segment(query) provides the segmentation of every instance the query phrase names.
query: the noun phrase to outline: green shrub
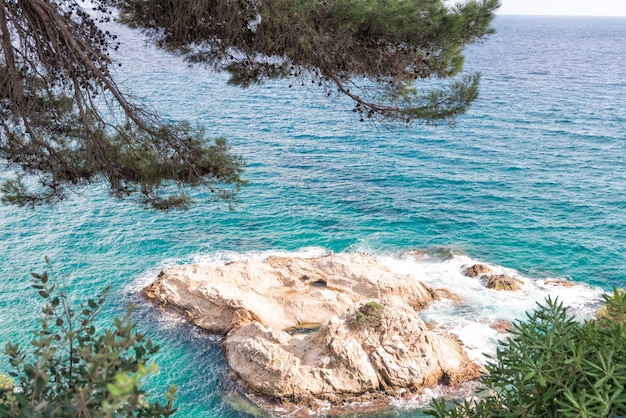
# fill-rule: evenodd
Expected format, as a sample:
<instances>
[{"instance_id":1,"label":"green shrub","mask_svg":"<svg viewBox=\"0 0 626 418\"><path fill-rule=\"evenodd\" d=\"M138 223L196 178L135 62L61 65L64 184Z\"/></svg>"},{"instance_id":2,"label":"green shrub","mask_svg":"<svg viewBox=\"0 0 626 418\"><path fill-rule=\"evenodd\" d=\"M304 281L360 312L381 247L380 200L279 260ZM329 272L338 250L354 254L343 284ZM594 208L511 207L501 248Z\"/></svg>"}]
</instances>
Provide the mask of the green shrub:
<instances>
[{"instance_id":1,"label":"green shrub","mask_svg":"<svg viewBox=\"0 0 626 418\"><path fill-rule=\"evenodd\" d=\"M123 318L114 318L112 328L101 330L96 329L95 321L107 293L106 289L97 299L90 299L78 309L72 307L64 290L56 283L51 283L47 273L32 274L35 280L33 286L45 302L39 328L33 332L28 351L13 343L8 343L5 349L11 368L8 374L12 379L13 389L4 384L0 392L0 416L5 417L170 417L175 411L172 405L175 389L172 385L166 394L164 403L148 402L141 384L144 377L156 371L156 366L147 362L150 355L154 354L159 348L142 334L136 331L130 317L131 308Z\"/></svg>"},{"instance_id":2,"label":"green shrub","mask_svg":"<svg viewBox=\"0 0 626 418\"><path fill-rule=\"evenodd\" d=\"M514 323L512 331L513 337L499 344L495 361L487 363L487 372L480 379L486 391L472 401L454 404L451 408L442 400L434 400L427 414L437 417L603 417L626 415L626 326L624 322L626 307L626 296L615 288L613 294L604 296L607 314L581 323L570 316L563 304L549 298L535 311L527 314L527 320Z\"/></svg>"},{"instance_id":3,"label":"green shrub","mask_svg":"<svg viewBox=\"0 0 626 418\"><path fill-rule=\"evenodd\" d=\"M609 295L604 295L605 305L600 308L596 316L599 320L606 319L616 322L622 323L626 322L626 292L622 289L614 289L613 294Z\"/></svg>"},{"instance_id":4,"label":"green shrub","mask_svg":"<svg viewBox=\"0 0 626 418\"><path fill-rule=\"evenodd\" d=\"M356 313L355 320L357 327L377 327L380 323L382 318L382 314L383 306L376 302L372 301L367 303L366 303L359 308Z\"/></svg>"}]
</instances>

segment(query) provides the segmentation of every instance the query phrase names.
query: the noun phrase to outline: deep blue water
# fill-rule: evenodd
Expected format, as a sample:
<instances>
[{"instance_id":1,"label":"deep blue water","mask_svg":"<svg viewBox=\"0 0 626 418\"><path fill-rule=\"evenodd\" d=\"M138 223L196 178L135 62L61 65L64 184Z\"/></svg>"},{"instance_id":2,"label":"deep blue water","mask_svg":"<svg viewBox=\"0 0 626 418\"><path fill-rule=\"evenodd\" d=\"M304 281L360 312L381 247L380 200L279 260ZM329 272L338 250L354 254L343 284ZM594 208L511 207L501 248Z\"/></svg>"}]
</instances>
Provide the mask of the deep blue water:
<instances>
[{"instance_id":1,"label":"deep blue water","mask_svg":"<svg viewBox=\"0 0 626 418\"><path fill-rule=\"evenodd\" d=\"M141 35L123 29L120 80L170 119L183 119L205 126L209 134L225 136L248 163L246 177L251 184L240 192L240 203L230 212L226 206L202 203L185 212L157 213L108 197L104 189L96 186L52 208L26 209L0 206L0 343L12 339L24 340L37 319L36 297L29 289L28 271L41 270L46 255L79 300L109 285L112 289L105 314L121 313L128 301L140 301L137 317L141 327L163 346L156 358L162 371L154 383L174 382L179 388L180 417L247 416L230 409L223 394L231 386L217 339L167 317L139 299L136 291L168 263L241 258L275 251L294 252L313 247L336 251L360 250L388 256L413 248L440 249L514 270L535 280L558 276L604 289L626 285L626 18L502 17L495 20L497 34L467 49L466 69L483 73L481 97L456 126L385 127L358 122L347 101L326 99L324 92L303 88L287 89L288 82L278 82L243 90L225 85L226 77L187 64L143 44Z\"/></svg>"}]
</instances>

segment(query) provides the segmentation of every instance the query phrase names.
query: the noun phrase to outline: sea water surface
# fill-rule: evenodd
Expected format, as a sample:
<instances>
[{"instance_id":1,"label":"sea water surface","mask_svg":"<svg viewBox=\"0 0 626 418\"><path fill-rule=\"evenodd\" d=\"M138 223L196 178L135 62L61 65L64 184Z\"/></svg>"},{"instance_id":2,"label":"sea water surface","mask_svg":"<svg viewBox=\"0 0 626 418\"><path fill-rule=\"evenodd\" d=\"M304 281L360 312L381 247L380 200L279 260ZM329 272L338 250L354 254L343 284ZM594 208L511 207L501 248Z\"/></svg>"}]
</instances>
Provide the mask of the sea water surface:
<instances>
[{"instance_id":1,"label":"sea water surface","mask_svg":"<svg viewBox=\"0 0 626 418\"><path fill-rule=\"evenodd\" d=\"M270 254L313 256L332 251L361 251L373 254L395 271L416 275L430 285L449 288L469 302L462 307L440 302L422 314L460 336L477 362L494 351L497 335L488 325L491 320L523 318L524 312L549 295L560 297L580 318L593 314L603 290L626 284L626 18L578 18L500 16L495 20L496 34L466 51L466 70L482 72L481 97L454 127L417 125L389 127L359 122L346 101L327 99L324 93L307 87L288 88L288 82L274 82L244 90L226 85L226 76L188 65L144 43L142 35L119 27L122 40L120 81L171 120L185 120L204 126L211 135L228 137L235 151L246 158L248 186L241 191L238 205L230 212L227 207L203 202L184 212L158 213L109 197L103 187L94 186L56 206L34 210L0 206L0 342L28 340L28 331L36 327L38 299L30 288L29 271L42 271L46 255L76 300L84 300L110 285L111 289L104 316L120 315L129 302L139 302L136 321L162 348L155 358L162 372L148 383L156 389L172 382L178 386L179 417L244 417L253 412L238 409L218 338L197 330L141 300L139 292L165 265L195 262L215 264L237 259L262 258ZM462 265L479 261L524 280L523 291L508 293L487 290L460 274ZM393 416L419 417L424 398L398 403ZM544 284L549 278L563 278L579 284L572 288L556 288ZM407 256L409 250L426 250L421 260ZM1 359L0 370L7 367L6 359Z\"/></svg>"}]
</instances>

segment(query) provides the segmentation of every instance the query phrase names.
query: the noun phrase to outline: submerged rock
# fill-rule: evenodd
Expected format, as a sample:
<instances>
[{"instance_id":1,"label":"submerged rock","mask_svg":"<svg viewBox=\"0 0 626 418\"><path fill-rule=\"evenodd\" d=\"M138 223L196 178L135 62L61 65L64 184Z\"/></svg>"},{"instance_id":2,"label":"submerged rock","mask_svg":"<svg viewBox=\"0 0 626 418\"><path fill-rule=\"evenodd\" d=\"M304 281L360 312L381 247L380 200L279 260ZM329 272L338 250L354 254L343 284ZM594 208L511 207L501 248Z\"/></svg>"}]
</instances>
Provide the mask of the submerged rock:
<instances>
[{"instance_id":1,"label":"submerged rock","mask_svg":"<svg viewBox=\"0 0 626 418\"><path fill-rule=\"evenodd\" d=\"M462 267L462 274L468 277L472 277L473 278L478 277L485 274L491 273L492 271L488 266L481 264L473 264L475 265L467 266L467 265Z\"/></svg>"},{"instance_id":2,"label":"submerged rock","mask_svg":"<svg viewBox=\"0 0 626 418\"><path fill-rule=\"evenodd\" d=\"M144 294L156 303L182 313L191 322L208 331L225 335L223 345L228 363L237 379L248 392L281 402L299 402L310 403L315 400L327 401L335 405L352 398L404 388L415 389L441 384L454 384L478 377L478 367L470 361L457 339L431 331L418 315L418 311L442 296L412 276L393 273L373 257L361 254L333 254L315 258L294 258L270 257L263 261L246 260L219 266L192 265L171 267L163 270L156 281L144 289Z\"/></svg>"},{"instance_id":3,"label":"submerged rock","mask_svg":"<svg viewBox=\"0 0 626 418\"><path fill-rule=\"evenodd\" d=\"M503 320L499 320L492 322L489 326L498 333L501 334L507 334L513 328L513 324L509 321Z\"/></svg>"},{"instance_id":4,"label":"submerged rock","mask_svg":"<svg viewBox=\"0 0 626 418\"><path fill-rule=\"evenodd\" d=\"M552 286L569 287L573 287L576 285L575 284L566 280L562 279L547 279L549 280L545 280L544 285Z\"/></svg>"},{"instance_id":5,"label":"submerged rock","mask_svg":"<svg viewBox=\"0 0 626 418\"><path fill-rule=\"evenodd\" d=\"M522 283L521 281L512 277L504 275L484 275L480 277L480 281L482 285L490 289L499 290L505 290L512 291L519 290Z\"/></svg>"},{"instance_id":6,"label":"submerged rock","mask_svg":"<svg viewBox=\"0 0 626 418\"><path fill-rule=\"evenodd\" d=\"M479 278L481 284L489 289L515 291L521 288L522 281L506 275L496 274L489 274L493 272L488 266L481 264L474 264L474 265L462 267L462 274L468 277Z\"/></svg>"},{"instance_id":7,"label":"submerged rock","mask_svg":"<svg viewBox=\"0 0 626 418\"><path fill-rule=\"evenodd\" d=\"M447 289L443 288L436 288L438 289L434 289L435 296L439 299L447 299L452 301L456 303L463 303L463 299L459 296Z\"/></svg>"}]
</instances>

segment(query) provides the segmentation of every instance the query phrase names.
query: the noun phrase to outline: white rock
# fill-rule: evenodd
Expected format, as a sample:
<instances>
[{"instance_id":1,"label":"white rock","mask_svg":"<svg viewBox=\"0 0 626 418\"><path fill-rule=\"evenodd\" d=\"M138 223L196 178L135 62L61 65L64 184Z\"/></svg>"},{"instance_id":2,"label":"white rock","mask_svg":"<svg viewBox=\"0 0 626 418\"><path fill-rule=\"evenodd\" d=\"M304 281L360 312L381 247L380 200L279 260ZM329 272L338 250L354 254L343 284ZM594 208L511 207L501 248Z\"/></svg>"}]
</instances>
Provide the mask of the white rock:
<instances>
[{"instance_id":1,"label":"white rock","mask_svg":"<svg viewBox=\"0 0 626 418\"><path fill-rule=\"evenodd\" d=\"M293 258L271 257L263 261L241 261L219 266L186 265L164 269L155 282L144 289L145 295L159 304L183 313L189 321L211 332L226 335L224 346L227 360L234 374L248 391L274 399L296 401L326 400L334 403L372 391L432 386L438 383L457 383L476 377L479 369L468 358L459 342L451 337L439 335L428 329L416 311L433 302L435 293L413 276L395 274L372 257L361 254L334 254L316 258ZM291 334L285 331L300 327L316 327L320 329L306 334Z\"/></svg>"}]
</instances>

